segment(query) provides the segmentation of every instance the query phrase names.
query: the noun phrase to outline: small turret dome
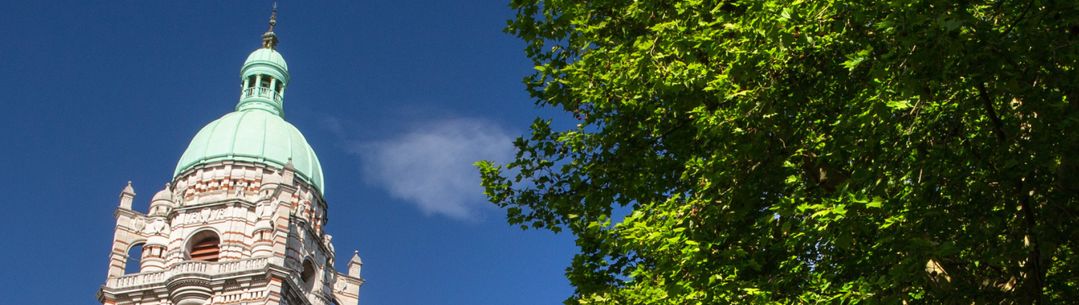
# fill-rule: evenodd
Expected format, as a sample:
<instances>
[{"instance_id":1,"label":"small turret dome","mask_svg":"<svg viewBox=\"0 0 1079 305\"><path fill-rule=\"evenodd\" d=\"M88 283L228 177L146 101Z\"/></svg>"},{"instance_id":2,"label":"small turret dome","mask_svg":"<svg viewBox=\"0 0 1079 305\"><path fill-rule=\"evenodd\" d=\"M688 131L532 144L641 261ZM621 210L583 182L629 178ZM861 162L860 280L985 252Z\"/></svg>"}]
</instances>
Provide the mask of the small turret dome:
<instances>
[{"instance_id":1,"label":"small turret dome","mask_svg":"<svg viewBox=\"0 0 1079 305\"><path fill-rule=\"evenodd\" d=\"M287 72L288 68L287 64L282 55L274 49L266 48L259 48L250 54L243 65L244 69L259 64L263 64L276 66Z\"/></svg>"},{"instance_id":2,"label":"small turret dome","mask_svg":"<svg viewBox=\"0 0 1079 305\"><path fill-rule=\"evenodd\" d=\"M173 198L172 192L170 190L168 186L167 185L164 189L156 193L151 200L151 205L153 202L162 201L167 201L171 202Z\"/></svg>"}]
</instances>

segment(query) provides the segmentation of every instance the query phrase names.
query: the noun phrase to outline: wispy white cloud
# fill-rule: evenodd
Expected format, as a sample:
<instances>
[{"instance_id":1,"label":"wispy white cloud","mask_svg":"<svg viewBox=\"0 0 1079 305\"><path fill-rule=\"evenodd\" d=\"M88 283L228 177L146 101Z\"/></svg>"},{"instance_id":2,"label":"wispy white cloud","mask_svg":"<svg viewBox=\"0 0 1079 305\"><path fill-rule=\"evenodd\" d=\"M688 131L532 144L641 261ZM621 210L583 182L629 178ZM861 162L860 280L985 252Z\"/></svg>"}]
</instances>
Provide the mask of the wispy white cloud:
<instances>
[{"instance_id":1,"label":"wispy white cloud","mask_svg":"<svg viewBox=\"0 0 1079 305\"><path fill-rule=\"evenodd\" d=\"M486 204L478 173L471 163L480 160L507 161L513 156L512 137L495 123L480 119L450 119L419 125L405 132L383 140L359 143L353 146L353 152L360 155L365 181L386 191L392 196L414 204L427 215L438 214L461 220L475 220L480 208Z\"/></svg>"}]
</instances>

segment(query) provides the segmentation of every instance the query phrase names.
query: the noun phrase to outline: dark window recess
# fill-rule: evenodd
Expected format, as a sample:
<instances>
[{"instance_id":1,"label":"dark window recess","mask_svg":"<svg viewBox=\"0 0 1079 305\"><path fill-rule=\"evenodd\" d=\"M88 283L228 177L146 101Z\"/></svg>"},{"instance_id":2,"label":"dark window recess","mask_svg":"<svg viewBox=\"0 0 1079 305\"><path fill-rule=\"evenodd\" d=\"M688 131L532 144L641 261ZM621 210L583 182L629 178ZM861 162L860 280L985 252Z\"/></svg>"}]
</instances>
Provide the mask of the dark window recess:
<instances>
[{"instance_id":1,"label":"dark window recess","mask_svg":"<svg viewBox=\"0 0 1079 305\"><path fill-rule=\"evenodd\" d=\"M301 278L305 284L312 285L315 273L315 268L310 260L305 260L303 264L303 269L301 274Z\"/></svg>"},{"instance_id":2,"label":"dark window recess","mask_svg":"<svg viewBox=\"0 0 1079 305\"><path fill-rule=\"evenodd\" d=\"M220 242L218 236L206 236L196 241L191 247L190 256L192 260L214 262L218 261L220 249Z\"/></svg>"}]
</instances>

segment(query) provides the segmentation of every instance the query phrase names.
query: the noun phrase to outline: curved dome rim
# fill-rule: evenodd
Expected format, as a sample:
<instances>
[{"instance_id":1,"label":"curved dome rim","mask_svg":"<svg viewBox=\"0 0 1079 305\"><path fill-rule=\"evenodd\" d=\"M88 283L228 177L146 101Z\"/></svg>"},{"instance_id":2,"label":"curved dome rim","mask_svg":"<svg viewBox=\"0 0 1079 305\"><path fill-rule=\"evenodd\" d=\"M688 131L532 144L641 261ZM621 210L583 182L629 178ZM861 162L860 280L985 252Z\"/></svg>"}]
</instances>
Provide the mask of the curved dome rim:
<instances>
[{"instance_id":1,"label":"curved dome rim","mask_svg":"<svg viewBox=\"0 0 1079 305\"><path fill-rule=\"evenodd\" d=\"M284 119L269 112L254 110L230 112L208 123L194 135L179 159L172 178L175 179L188 171L201 165L222 161L238 161L264 164L272 167L283 168L286 164L288 159L292 159L297 175L324 194L324 177L319 159L313 148L299 129ZM258 143L258 153L237 152L237 133L246 120L251 120L246 124L254 124L255 128L261 128L260 136L254 141L247 141L247 143ZM270 141L271 128L283 128L288 131ZM268 151L267 144L289 147L283 151L276 151L278 157ZM228 141L228 145L212 145L213 139Z\"/></svg>"},{"instance_id":2,"label":"curved dome rim","mask_svg":"<svg viewBox=\"0 0 1079 305\"><path fill-rule=\"evenodd\" d=\"M264 48L260 48L251 52L246 58L242 67L246 69L248 66L261 63L278 66L287 72L288 68L287 61L283 58L283 54L274 49Z\"/></svg>"}]
</instances>

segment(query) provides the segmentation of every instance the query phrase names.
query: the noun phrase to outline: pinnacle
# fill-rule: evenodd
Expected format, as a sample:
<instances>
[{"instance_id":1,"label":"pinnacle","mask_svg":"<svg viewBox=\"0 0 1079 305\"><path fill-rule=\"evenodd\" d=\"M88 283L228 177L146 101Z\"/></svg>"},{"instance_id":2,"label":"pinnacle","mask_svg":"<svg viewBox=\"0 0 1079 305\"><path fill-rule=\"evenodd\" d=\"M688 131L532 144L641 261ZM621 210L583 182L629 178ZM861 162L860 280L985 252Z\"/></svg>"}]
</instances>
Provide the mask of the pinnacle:
<instances>
[{"instance_id":1,"label":"pinnacle","mask_svg":"<svg viewBox=\"0 0 1079 305\"><path fill-rule=\"evenodd\" d=\"M124 188L122 192L122 194L126 194L135 195L134 188L133 190L132 182L129 180Z\"/></svg>"}]
</instances>

